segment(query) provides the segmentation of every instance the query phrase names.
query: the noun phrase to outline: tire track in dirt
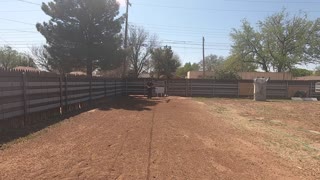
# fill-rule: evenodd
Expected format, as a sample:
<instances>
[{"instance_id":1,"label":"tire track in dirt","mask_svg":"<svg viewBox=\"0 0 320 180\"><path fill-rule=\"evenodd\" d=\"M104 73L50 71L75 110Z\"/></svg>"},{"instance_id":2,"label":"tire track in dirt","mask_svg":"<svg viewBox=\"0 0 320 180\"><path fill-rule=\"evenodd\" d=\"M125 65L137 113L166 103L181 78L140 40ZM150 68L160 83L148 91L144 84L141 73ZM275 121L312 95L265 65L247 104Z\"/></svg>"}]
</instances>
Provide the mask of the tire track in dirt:
<instances>
[{"instance_id":1,"label":"tire track in dirt","mask_svg":"<svg viewBox=\"0 0 320 180\"><path fill-rule=\"evenodd\" d=\"M203 179L302 179L296 177L297 172L290 165L261 148L250 143L250 139L240 131L220 119L222 117L210 114L207 107L189 99L172 97L165 99L154 99L150 101L142 98L129 98L119 102L120 107L104 110L98 110L92 113L84 113L58 125L38 136L13 145L4 151L0 151L0 179L117 179Z\"/></svg>"},{"instance_id":2,"label":"tire track in dirt","mask_svg":"<svg viewBox=\"0 0 320 180\"><path fill-rule=\"evenodd\" d=\"M111 166L109 170L109 174L108 174L107 178L110 176L111 172L112 171L113 171L116 164L120 155L123 150L124 145L128 138L129 132L129 130L127 130L126 133L124 140L122 142L119 150L115 157L115 159Z\"/></svg>"},{"instance_id":3,"label":"tire track in dirt","mask_svg":"<svg viewBox=\"0 0 320 180\"><path fill-rule=\"evenodd\" d=\"M153 109L153 114L151 122L150 138L148 150L148 159L147 174L147 178L145 179L149 180L150 178L150 170L151 162L152 150L153 136L154 122L156 110L156 108Z\"/></svg>"}]
</instances>

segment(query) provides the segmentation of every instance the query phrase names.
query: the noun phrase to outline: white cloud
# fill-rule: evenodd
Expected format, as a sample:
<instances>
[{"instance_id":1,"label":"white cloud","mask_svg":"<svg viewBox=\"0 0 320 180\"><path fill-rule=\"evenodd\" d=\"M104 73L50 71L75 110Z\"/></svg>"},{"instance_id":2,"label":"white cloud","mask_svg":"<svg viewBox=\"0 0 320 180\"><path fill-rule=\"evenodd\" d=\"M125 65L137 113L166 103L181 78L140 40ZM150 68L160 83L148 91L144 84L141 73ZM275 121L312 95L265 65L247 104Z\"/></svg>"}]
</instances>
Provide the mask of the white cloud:
<instances>
[{"instance_id":1,"label":"white cloud","mask_svg":"<svg viewBox=\"0 0 320 180\"><path fill-rule=\"evenodd\" d=\"M126 0L117 0L118 4L119 2L121 6L125 6L126 2Z\"/></svg>"}]
</instances>

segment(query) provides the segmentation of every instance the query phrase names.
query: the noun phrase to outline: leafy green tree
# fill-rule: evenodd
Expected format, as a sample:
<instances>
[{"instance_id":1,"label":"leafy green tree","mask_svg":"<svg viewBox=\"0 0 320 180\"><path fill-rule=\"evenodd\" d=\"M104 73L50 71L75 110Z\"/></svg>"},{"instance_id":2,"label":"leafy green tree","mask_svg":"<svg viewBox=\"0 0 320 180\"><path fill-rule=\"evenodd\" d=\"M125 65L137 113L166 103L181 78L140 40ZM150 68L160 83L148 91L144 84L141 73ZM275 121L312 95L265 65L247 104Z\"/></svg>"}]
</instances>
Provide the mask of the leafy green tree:
<instances>
[{"instance_id":1,"label":"leafy green tree","mask_svg":"<svg viewBox=\"0 0 320 180\"><path fill-rule=\"evenodd\" d=\"M314 75L319 76L320 76L320 66L319 66L315 68Z\"/></svg>"},{"instance_id":2,"label":"leafy green tree","mask_svg":"<svg viewBox=\"0 0 320 180\"><path fill-rule=\"evenodd\" d=\"M231 72L255 72L258 67L253 63L247 61L243 61L243 59L238 56L234 55L227 57L223 64L223 69L224 69Z\"/></svg>"},{"instance_id":3,"label":"leafy green tree","mask_svg":"<svg viewBox=\"0 0 320 180\"><path fill-rule=\"evenodd\" d=\"M296 69L292 69L291 72L294 77L297 77L310 76L313 74L313 71L307 70L308 69L294 68Z\"/></svg>"},{"instance_id":4,"label":"leafy green tree","mask_svg":"<svg viewBox=\"0 0 320 180\"><path fill-rule=\"evenodd\" d=\"M27 55L23 53L21 53L13 49L9 46L3 46L5 47L0 47L0 67L6 70L12 69L18 66L24 66L31 67L35 67L35 65L32 58Z\"/></svg>"},{"instance_id":5,"label":"leafy green tree","mask_svg":"<svg viewBox=\"0 0 320 180\"><path fill-rule=\"evenodd\" d=\"M73 68L86 68L88 76L91 76L94 69L110 69L118 67L121 63L119 59L123 58L121 50L121 38L120 33L123 20L122 16L119 17L119 4L114 0L96 0L92 1L86 0L70 0L66 1L58 0L54 0L48 4L42 3L42 9L47 15L51 17L50 21L42 24L38 23L37 26L38 31L46 38L47 44L45 47L47 52L50 54L51 60L56 62L52 63L59 69L63 71L69 71Z\"/></svg>"},{"instance_id":6,"label":"leafy green tree","mask_svg":"<svg viewBox=\"0 0 320 180\"><path fill-rule=\"evenodd\" d=\"M216 71L216 70L221 68L225 60L222 56L219 56L211 54L205 57L205 70L211 72ZM202 59L199 63L200 69L203 70L203 62Z\"/></svg>"},{"instance_id":7,"label":"leafy green tree","mask_svg":"<svg viewBox=\"0 0 320 180\"><path fill-rule=\"evenodd\" d=\"M291 16L284 11L283 11L266 18L264 21L259 21L256 31L248 21L244 20L240 29L234 29L230 36L233 39L232 54L241 57L243 61L253 63L257 65L262 69L267 72L274 70L278 72L282 72L289 71L297 65L302 64L314 63L319 61L320 51L319 52L320 32L320 19L313 21L308 20L307 15L297 15Z\"/></svg>"},{"instance_id":8,"label":"leafy green tree","mask_svg":"<svg viewBox=\"0 0 320 180\"><path fill-rule=\"evenodd\" d=\"M178 68L177 73L178 76L182 77L186 77L188 72L191 71L199 71L200 67L197 63L193 63L192 65L189 61L189 63L184 63L186 64L182 67Z\"/></svg>"},{"instance_id":9,"label":"leafy green tree","mask_svg":"<svg viewBox=\"0 0 320 180\"><path fill-rule=\"evenodd\" d=\"M157 78L161 78L159 77L164 76L167 78L171 78L175 75L174 74L180 66L181 64L178 56L174 54L171 48L172 47L166 46L164 47L157 48L152 51L152 57L151 55L152 60L153 68Z\"/></svg>"},{"instance_id":10,"label":"leafy green tree","mask_svg":"<svg viewBox=\"0 0 320 180\"><path fill-rule=\"evenodd\" d=\"M152 36L142 28L140 27L132 27L130 28L129 39L129 45L128 58L130 62L131 69L133 73L133 77L138 78L141 73L149 70L149 62L151 55L152 50L156 47L158 43L157 44L156 36Z\"/></svg>"}]
</instances>

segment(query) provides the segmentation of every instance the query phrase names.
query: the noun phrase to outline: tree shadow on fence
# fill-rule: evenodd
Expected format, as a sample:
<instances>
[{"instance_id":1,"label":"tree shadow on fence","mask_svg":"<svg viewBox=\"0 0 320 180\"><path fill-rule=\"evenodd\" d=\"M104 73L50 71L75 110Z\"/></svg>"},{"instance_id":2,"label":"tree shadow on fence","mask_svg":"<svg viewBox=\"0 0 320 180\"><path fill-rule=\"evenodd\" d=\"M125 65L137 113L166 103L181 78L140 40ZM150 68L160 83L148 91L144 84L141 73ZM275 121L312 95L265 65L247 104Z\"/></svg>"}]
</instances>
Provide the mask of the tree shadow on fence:
<instances>
[{"instance_id":1,"label":"tree shadow on fence","mask_svg":"<svg viewBox=\"0 0 320 180\"><path fill-rule=\"evenodd\" d=\"M127 97L122 97L108 98L105 100L96 102L95 104L91 106L78 111L72 112L62 116L58 116L49 118L44 120L40 120L34 123L23 128L13 128L3 129L2 130L0 126L0 150L4 149L6 144L21 138L26 138L37 132L38 132L72 117L76 116L80 114L88 111L92 109L97 109L107 111L114 109L120 109L132 111L148 111L152 110L151 107L156 105L162 101L154 99L152 100L148 100L142 96L129 96Z\"/></svg>"}]
</instances>

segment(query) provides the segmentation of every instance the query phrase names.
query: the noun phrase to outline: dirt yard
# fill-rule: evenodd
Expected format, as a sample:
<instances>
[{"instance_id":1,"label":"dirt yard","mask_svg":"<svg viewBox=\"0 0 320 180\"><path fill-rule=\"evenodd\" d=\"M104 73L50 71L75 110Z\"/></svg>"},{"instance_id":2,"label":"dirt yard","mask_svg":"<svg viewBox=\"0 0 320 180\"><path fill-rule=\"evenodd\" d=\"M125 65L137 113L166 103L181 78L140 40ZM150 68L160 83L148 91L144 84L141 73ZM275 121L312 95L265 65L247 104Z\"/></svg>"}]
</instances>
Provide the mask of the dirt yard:
<instances>
[{"instance_id":1,"label":"dirt yard","mask_svg":"<svg viewBox=\"0 0 320 180\"><path fill-rule=\"evenodd\" d=\"M162 99L147 100L141 97L130 97L91 111L76 116L29 136L5 145L0 152L0 179L114 179L247 179L319 179L320 175L320 146L320 103L280 101L265 102L259 103L248 100L224 99L204 99L200 98L192 99L173 97Z\"/></svg>"}]
</instances>

